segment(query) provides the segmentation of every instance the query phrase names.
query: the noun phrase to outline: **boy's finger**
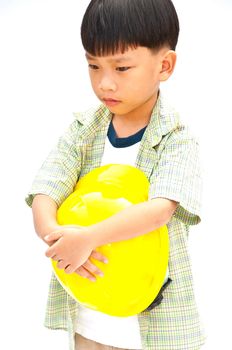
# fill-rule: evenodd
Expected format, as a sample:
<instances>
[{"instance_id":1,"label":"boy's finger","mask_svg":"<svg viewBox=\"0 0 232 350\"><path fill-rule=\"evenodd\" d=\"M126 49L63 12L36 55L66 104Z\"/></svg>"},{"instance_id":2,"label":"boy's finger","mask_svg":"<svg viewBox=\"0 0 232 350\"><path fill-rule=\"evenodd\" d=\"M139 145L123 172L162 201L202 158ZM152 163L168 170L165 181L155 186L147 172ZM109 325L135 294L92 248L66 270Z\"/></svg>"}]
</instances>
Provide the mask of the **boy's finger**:
<instances>
[{"instance_id":1,"label":"boy's finger","mask_svg":"<svg viewBox=\"0 0 232 350\"><path fill-rule=\"evenodd\" d=\"M96 280L96 278L87 270L82 266L75 270L76 273L82 277L86 278L93 282L97 281Z\"/></svg>"},{"instance_id":2,"label":"boy's finger","mask_svg":"<svg viewBox=\"0 0 232 350\"><path fill-rule=\"evenodd\" d=\"M60 269L64 269L69 265L67 261L62 259L59 259L57 263L57 267Z\"/></svg>"},{"instance_id":3,"label":"boy's finger","mask_svg":"<svg viewBox=\"0 0 232 350\"><path fill-rule=\"evenodd\" d=\"M53 246L49 248L48 248L45 253L45 256L49 258L52 258L55 254L54 250L53 249L52 250Z\"/></svg>"},{"instance_id":4,"label":"boy's finger","mask_svg":"<svg viewBox=\"0 0 232 350\"><path fill-rule=\"evenodd\" d=\"M92 250L91 257L92 258L96 260L100 261L104 263L108 263L108 259L101 253L97 251L94 250L93 252Z\"/></svg>"},{"instance_id":5,"label":"boy's finger","mask_svg":"<svg viewBox=\"0 0 232 350\"><path fill-rule=\"evenodd\" d=\"M92 264L90 260L87 260L82 266L87 270L92 273L92 274L101 276L101 277L105 275L103 273L96 265Z\"/></svg>"},{"instance_id":6,"label":"boy's finger","mask_svg":"<svg viewBox=\"0 0 232 350\"><path fill-rule=\"evenodd\" d=\"M56 242L48 248L45 253L46 257L51 258L53 258L53 256L59 256L57 249L57 242ZM60 256L59 259L61 258Z\"/></svg>"},{"instance_id":7,"label":"boy's finger","mask_svg":"<svg viewBox=\"0 0 232 350\"><path fill-rule=\"evenodd\" d=\"M71 274L71 273L75 272L75 268L71 265L70 264L68 265L64 268L64 270L67 274Z\"/></svg>"}]
</instances>

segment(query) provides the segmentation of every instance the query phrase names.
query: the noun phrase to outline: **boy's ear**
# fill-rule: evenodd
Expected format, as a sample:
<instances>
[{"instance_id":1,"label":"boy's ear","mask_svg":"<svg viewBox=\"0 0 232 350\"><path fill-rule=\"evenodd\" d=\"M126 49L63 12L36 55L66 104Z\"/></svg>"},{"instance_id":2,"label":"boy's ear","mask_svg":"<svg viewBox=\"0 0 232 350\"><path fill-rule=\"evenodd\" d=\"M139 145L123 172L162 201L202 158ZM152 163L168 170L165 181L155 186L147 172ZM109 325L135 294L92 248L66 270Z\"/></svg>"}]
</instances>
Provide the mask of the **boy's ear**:
<instances>
[{"instance_id":1,"label":"boy's ear","mask_svg":"<svg viewBox=\"0 0 232 350\"><path fill-rule=\"evenodd\" d=\"M170 77L174 70L176 62L177 57L176 52L172 50L167 50L169 51L166 51L162 58L160 76L160 81L165 81Z\"/></svg>"}]
</instances>

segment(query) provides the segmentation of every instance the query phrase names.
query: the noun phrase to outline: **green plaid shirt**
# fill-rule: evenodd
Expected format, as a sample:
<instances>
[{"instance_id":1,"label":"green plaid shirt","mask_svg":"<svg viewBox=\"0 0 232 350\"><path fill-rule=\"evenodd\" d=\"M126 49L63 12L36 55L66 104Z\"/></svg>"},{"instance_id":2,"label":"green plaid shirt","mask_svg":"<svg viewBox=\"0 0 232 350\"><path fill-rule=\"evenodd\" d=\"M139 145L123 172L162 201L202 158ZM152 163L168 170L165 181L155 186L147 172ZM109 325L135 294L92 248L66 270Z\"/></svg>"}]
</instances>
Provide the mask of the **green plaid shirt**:
<instances>
[{"instance_id":1,"label":"green plaid shirt","mask_svg":"<svg viewBox=\"0 0 232 350\"><path fill-rule=\"evenodd\" d=\"M146 174L150 182L149 199L160 197L176 200L179 204L168 226L170 242L169 271L172 282L164 292L162 303L151 311L142 312L138 315L143 346L143 350L198 350L204 342L204 338L200 325L199 317L194 297L192 276L189 256L187 246L189 226L200 223L201 183L198 154L198 145L185 126L181 124L177 113L171 108L160 94L141 142L135 165ZM59 206L70 193L71 194L77 181L91 170L100 166L109 124L112 117L110 111L103 104L99 108L83 113L75 114L75 119L66 132L60 139L55 149L51 152L39 171L33 183L31 190L26 199L27 203L31 206L34 195L39 193L49 195ZM45 326L52 329L63 329L68 330L70 337L70 350L74 350L74 337L78 304L66 293L53 274L51 281L48 298Z\"/></svg>"}]
</instances>

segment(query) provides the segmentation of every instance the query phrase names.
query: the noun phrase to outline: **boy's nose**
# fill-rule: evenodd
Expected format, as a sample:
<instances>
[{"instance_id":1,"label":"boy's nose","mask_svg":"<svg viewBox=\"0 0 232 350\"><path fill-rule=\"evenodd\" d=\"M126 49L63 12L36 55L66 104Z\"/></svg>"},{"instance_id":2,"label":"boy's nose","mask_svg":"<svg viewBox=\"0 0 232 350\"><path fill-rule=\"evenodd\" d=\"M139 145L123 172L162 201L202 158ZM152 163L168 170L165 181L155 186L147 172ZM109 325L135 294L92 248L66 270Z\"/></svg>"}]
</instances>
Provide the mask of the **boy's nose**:
<instances>
[{"instance_id":1,"label":"boy's nose","mask_svg":"<svg viewBox=\"0 0 232 350\"><path fill-rule=\"evenodd\" d=\"M99 85L99 89L103 91L116 91L117 87L115 82L109 77L108 76L104 76L100 81Z\"/></svg>"}]
</instances>

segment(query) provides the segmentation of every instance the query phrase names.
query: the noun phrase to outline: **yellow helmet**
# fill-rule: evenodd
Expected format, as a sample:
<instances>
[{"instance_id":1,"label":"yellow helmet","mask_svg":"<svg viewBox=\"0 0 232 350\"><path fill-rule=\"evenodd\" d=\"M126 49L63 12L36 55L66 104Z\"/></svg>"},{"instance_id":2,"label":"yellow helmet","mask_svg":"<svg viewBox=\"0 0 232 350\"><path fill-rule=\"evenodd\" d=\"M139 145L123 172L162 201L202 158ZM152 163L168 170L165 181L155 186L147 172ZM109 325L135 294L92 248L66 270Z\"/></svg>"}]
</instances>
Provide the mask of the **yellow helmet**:
<instances>
[{"instance_id":1,"label":"yellow helmet","mask_svg":"<svg viewBox=\"0 0 232 350\"><path fill-rule=\"evenodd\" d=\"M100 268L104 274L103 278L96 276L96 282L92 282L75 273L67 274L62 270L57 268L57 263L52 260L52 265L57 278L66 291L80 303L92 309L114 316L129 316L137 314L146 309L156 297L164 281L168 263L169 246L167 226L164 226L156 230L134 238L101 246L96 249L109 259L107 265L93 259L94 264ZM149 182L142 171L129 165L111 164L94 169L80 179L77 184L74 191L63 203L58 210L57 217L59 225L75 225L88 226L103 220L131 205L146 201L148 197Z\"/></svg>"}]
</instances>

